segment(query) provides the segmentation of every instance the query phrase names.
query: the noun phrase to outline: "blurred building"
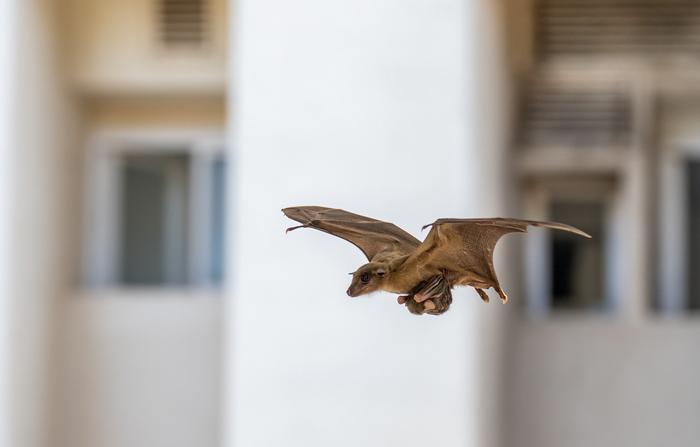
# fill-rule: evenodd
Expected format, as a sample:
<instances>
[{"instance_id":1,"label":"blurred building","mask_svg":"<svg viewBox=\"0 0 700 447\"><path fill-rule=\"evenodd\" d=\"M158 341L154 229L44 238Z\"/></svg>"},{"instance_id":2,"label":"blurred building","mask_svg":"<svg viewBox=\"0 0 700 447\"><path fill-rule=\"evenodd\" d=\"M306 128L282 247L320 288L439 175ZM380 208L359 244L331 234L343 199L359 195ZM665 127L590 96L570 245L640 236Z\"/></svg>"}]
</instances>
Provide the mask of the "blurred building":
<instances>
[{"instance_id":1,"label":"blurred building","mask_svg":"<svg viewBox=\"0 0 700 447\"><path fill-rule=\"evenodd\" d=\"M700 148L700 4L679 0L423 0L417 1L239 0L4 0L6 26L0 25L2 88L2 187L0 236L4 323L1 395L10 402L0 434L14 447L340 445L618 446L697 445L700 427L691 420L700 410L697 310L700 302ZM420 224L444 215L510 215L567 222L593 234L592 241L538 231L502 242L496 255L502 281L512 296L510 307L484 306L473 291L458 292L451 313L436 319L416 319L383 298L350 303L336 299L345 289L338 272L363 261L351 248L314 234L282 239L281 206L313 203L339 206L394 221L416 234Z\"/></svg>"},{"instance_id":2,"label":"blurred building","mask_svg":"<svg viewBox=\"0 0 700 447\"><path fill-rule=\"evenodd\" d=\"M192 1L47 1L8 2L6 13L15 25L13 125L16 131L11 160L13 182L11 288L12 361L10 417L13 446L217 445L219 437L219 409L221 389L221 310L220 287L223 265L224 156L227 27L227 10L224 0Z\"/></svg>"},{"instance_id":3,"label":"blurred building","mask_svg":"<svg viewBox=\"0 0 700 447\"><path fill-rule=\"evenodd\" d=\"M699 247L693 234L698 227L697 160L700 129L697 105L700 5L693 2L638 0L602 1L544 0L510 3L511 48L515 82L519 91L515 108L518 126L512 137L513 171L518 181L520 213L533 217L565 221L585 229L595 237L589 242L552 234L529 239L525 250L524 289L527 299L522 314L509 325L507 416L510 425L507 445L695 445L700 432L684 415L700 411L700 391L692 383L700 367L693 347L699 335L695 314L700 293L697 284Z\"/></svg>"}]
</instances>

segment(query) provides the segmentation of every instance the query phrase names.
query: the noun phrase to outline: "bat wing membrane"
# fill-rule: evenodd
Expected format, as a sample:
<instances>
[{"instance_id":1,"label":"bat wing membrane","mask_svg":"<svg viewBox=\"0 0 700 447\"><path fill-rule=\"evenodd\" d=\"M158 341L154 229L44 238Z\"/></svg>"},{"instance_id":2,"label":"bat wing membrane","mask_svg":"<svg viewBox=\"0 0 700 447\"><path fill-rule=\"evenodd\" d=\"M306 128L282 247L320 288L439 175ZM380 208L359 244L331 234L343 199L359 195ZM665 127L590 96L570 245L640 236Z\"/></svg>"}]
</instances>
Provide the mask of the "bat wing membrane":
<instances>
[{"instance_id":1,"label":"bat wing membrane","mask_svg":"<svg viewBox=\"0 0 700 447\"><path fill-rule=\"evenodd\" d=\"M480 277L493 285L499 285L493 264L493 252L498 241L505 234L516 232L526 232L528 226L535 226L565 231L591 238L588 234L574 227L560 223L515 219L491 218L489 219L439 219L425 227L431 227L430 232L424 241L407 261L423 265L426 270L438 272L443 271L449 271L455 276L454 282L459 283L462 277L469 278Z\"/></svg>"},{"instance_id":2,"label":"bat wing membrane","mask_svg":"<svg viewBox=\"0 0 700 447\"><path fill-rule=\"evenodd\" d=\"M352 213L339 209L316 206L301 206L286 208L282 210L287 217L300 223L301 225L288 228L287 232L299 228L313 228L344 239L358 247L370 261L385 254L391 253L396 254L410 254L420 245L420 241L396 225Z\"/></svg>"}]
</instances>

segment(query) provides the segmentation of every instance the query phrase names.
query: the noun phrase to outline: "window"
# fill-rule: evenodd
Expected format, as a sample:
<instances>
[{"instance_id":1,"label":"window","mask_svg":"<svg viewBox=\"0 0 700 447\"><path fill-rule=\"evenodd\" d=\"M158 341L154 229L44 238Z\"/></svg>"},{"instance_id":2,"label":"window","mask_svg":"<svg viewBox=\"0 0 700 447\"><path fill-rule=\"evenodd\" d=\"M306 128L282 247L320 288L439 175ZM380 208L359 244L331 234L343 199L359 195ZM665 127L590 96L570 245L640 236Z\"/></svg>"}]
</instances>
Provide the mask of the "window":
<instances>
[{"instance_id":1,"label":"window","mask_svg":"<svg viewBox=\"0 0 700 447\"><path fill-rule=\"evenodd\" d=\"M700 161L696 160L687 161L686 167L687 189L686 212L687 218L688 256L688 291L687 308L695 311L700 310L700 232L696 230L700 228Z\"/></svg>"},{"instance_id":2,"label":"window","mask_svg":"<svg viewBox=\"0 0 700 447\"><path fill-rule=\"evenodd\" d=\"M585 239L573 234L559 231L552 232L550 242L551 258L551 307L555 309L562 308L580 309L585 308L600 308L603 304L603 276L604 270L603 241L604 204L600 201L570 201L554 200L550 206L550 215L552 220L569 224L581 229L591 235L592 239Z\"/></svg>"},{"instance_id":3,"label":"window","mask_svg":"<svg viewBox=\"0 0 700 447\"><path fill-rule=\"evenodd\" d=\"M124 284L183 284L187 282L188 251L186 245L189 222L187 213L188 203L189 177L188 173L190 162L188 154L165 155L127 155L123 157L121 168L121 200L119 213L121 220L119 243L121 248L120 263L120 282Z\"/></svg>"},{"instance_id":4,"label":"window","mask_svg":"<svg viewBox=\"0 0 700 447\"><path fill-rule=\"evenodd\" d=\"M227 166L223 156L215 158L211 166L212 171L211 180L212 184L211 205L212 214L211 227L211 265L210 276L211 281L218 284L222 282L224 273L224 249L226 242L225 237L226 219L225 210L226 172Z\"/></svg>"},{"instance_id":5,"label":"window","mask_svg":"<svg viewBox=\"0 0 700 447\"><path fill-rule=\"evenodd\" d=\"M700 311L700 236L696 229L700 227L700 145L692 143L671 145L663 154L660 181L659 246L659 280L654 304L655 310L669 314L676 314L688 311L695 312Z\"/></svg>"},{"instance_id":6,"label":"window","mask_svg":"<svg viewBox=\"0 0 700 447\"><path fill-rule=\"evenodd\" d=\"M619 274L621 263L619 224L619 202L616 193L616 182L613 177L599 176L582 176L569 179L539 179L529 184L525 198L525 211L531 218L560 222L574 226L590 234L592 238L588 239L571 233L553 230L532 230L525 240L525 285L528 312L533 315L545 315L552 311L603 312L616 308L619 302Z\"/></svg>"},{"instance_id":7,"label":"window","mask_svg":"<svg viewBox=\"0 0 700 447\"><path fill-rule=\"evenodd\" d=\"M224 269L226 164L223 156L222 145L209 138L175 139L141 138L137 136L99 138L88 165L90 182L88 210L85 273L87 282L93 285L148 286L208 286L222 283Z\"/></svg>"}]
</instances>

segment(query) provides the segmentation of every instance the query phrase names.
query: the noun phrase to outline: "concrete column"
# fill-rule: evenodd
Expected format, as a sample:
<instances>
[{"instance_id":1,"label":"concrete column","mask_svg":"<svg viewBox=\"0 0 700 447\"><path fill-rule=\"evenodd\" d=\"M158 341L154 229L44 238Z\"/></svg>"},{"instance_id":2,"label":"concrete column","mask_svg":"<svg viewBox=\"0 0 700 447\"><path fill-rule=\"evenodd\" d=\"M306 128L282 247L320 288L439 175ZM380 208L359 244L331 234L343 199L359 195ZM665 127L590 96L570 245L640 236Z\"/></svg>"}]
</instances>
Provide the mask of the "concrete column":
<instances>
[{"instance_id":1,"label":"concrete column","mask_svg":"<svg viewBox=\"0 0 700 447\"><path fill-rule=\"evenodd\" d=\"M10 434L10 365L10 324L11 320L10 289L10 267L11 263L9 246L11 222L11 181L14 140L12 120L15 92L14 62L16 46L16 9L15 0L0 0L0 70L0 445L12 445Z\"/></svg>"},{"instance_id":2,"label":"concrete column","mask_svg":"<svg viewBox=\"0 0 700 447\"><path fill-rule=\"evenodd\" d=\"M479 389L479 377L479 344L490 342L479 337L476 314L483 305L472 290L456 290L453 308L441 317L411 315L387 293L354 300L345 295L350 272L366 261L361 252L348 243L311 229L284 235L284 227L293 225L279 212L284 206L316 204L337 207L394 222L420 238L420 226L439 217L475 216L498 208L498 192L490 188L501 180L493 128L482 129L488 89L499 86L479 64L491 56L479 51L482 9L472 0L358 0L353 2L334 0L239 0L232 9L232 87L230 96L232 177L230 263L227 311L225 445L232 446L454 446L483 445L478 429L480 398L489 393Z\"/></svg>"},{"instance_id":3,"label":"concrete column","mask_svg":"<svg viewBox=\"0 0 700 447\"><path fill-rule=\"evenodd\" d=\"M12 69L17 81L12 91L16 101L12 109L13 144L8 148L11 152L10 219L5 224L10 226L9 254L11 337L11 403L12 445L20 447L43 447L55 441L52 431L52 417L55 389L57 349L56 314L60 298L68 286L73 258L68 255L67 224L74 213L70 206L72 198L65 185L77 176L70 158L74 147L72 109L62 80L57 2L50 0L16 1L16 55Z\"/></svg>"}]
</instances>

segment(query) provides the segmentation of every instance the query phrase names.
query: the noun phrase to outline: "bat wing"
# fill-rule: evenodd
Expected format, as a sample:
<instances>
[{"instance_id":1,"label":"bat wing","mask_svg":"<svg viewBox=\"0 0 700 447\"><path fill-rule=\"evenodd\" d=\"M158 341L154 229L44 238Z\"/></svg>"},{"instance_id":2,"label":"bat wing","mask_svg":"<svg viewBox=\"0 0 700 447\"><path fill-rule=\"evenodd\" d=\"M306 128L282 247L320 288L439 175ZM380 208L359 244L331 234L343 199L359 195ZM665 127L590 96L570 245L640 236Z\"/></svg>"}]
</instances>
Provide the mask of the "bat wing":
<instances>
[{"instance_id":1,"label":"bat wing","mask_svg":"<svg viewBox=\"0 0 700 447\"><path fill-rule=\"evenodd\" d=\"M396 225L352 213L343 210L316 206L289 207L282 210L286 216L302 224L298 226L288 228L287 232L299 228L313 228L328 233L346 240L358 247L370 261L379 256L390 253L401 254L410 254L420 245L420 241Z\"/></svg>"},{"instance_id":2,"label":"bat wing","mask_svg":"<svg viewBox=\"0 0 700 447\"><path fill-rule=\"evenodd\" d=\"M427 270L438 271L448 271L454 275L453 284L459 284L477 277L485 280L486 284L498 286L498 282L493 264L493 252L498 241L505 234L516 232L526 232L528 226L542 227L570 232L590 238L588 234L574 227L560 223L515 219L492 218L488 219L440 219L422 228L433 227L425 240L407 262L416 261Z\"/></svg>"}]
</instances>

